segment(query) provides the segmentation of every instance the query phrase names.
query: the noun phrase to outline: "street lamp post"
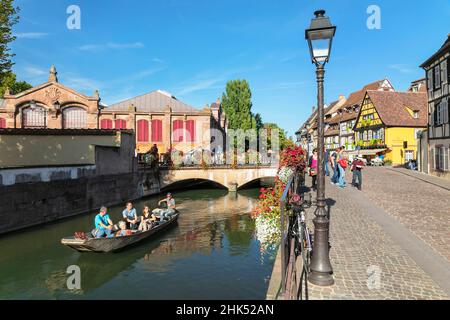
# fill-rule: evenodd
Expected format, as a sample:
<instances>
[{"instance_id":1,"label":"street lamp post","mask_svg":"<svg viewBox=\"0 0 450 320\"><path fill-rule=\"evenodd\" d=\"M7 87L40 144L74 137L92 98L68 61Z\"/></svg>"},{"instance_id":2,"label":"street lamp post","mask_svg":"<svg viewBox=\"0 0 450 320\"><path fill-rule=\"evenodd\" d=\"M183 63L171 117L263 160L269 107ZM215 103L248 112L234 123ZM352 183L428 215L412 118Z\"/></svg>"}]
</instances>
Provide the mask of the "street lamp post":
<instances>
[{"instance_id":1,"label":"street lamp post","mask_svg":"<svg viewBox=\"0 0 450 320\"><path fill-rule=\"evenodd\" d=\"M314 225L314 248L310 267L311 273L308 280L313 284L320 286L329 286L334 284L334 280L332 274L332 268L329 256L329 220L327 216L325 197L324 150L324 91L323 86L325 70L323 66L328 62L333 38L337 27L332 25L324 10L319 10L314 13L316 17L311 22L310 28L306 30L305 34L308 41L312 61L316 66L316 71L318 91L318 141L317 145L318 151L317 195L317 208L315 212Z\"/></svg>"}]
</instances>

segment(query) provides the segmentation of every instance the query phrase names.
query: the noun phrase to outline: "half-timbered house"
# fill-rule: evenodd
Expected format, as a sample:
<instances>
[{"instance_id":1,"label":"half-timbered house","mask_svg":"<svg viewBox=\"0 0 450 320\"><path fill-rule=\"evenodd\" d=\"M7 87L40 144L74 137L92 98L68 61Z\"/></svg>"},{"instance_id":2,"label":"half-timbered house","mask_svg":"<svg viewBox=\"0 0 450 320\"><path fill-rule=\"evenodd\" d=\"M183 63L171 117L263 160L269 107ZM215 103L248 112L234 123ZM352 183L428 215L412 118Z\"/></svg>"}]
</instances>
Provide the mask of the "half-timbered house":
<instances>
[{"instance_id":1,"label":"half-timbered house","mask_svg":"<svg viewBox=\"0 0 450 320\"><path fill-rule=\"evenodd\" d=\"M428 165L426 169L431 174L444 177L450 180L450 165L449 161L450 155L450 123L449 96L450 72L449 68L450 58L450 33L447 39L440 49L422 64L421 66L426 72L428 95L428 153Z\"/></svg>"}]
</instances>

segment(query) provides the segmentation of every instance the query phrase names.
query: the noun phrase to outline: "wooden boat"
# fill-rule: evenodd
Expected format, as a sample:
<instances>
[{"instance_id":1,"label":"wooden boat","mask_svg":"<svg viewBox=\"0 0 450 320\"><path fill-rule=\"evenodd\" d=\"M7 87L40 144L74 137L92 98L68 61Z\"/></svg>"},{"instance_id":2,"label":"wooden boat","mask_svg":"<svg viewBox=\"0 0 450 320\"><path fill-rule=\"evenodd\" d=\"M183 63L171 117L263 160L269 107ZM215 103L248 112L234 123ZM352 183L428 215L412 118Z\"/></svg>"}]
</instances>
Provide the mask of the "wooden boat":
<instances>
[{"instance_id":1,"label":"wooden boat","mask_svg":"<svg viewBox=\"0 0 450 320\"><path fill-rule=\"evenodd\" d=\"M88 238L84 240L75 238L74 236L61 239L62 244L80 252L91 252L104 253L118 251L128 246L132 245L149 237L176 223L180 214L178 211L167 220L160 224L155 226L149 230L145 231L133 231L133 234L126 236L107 238L94 238L91 234L91 232L87 232Z\"/></svg>"}]
</instances>

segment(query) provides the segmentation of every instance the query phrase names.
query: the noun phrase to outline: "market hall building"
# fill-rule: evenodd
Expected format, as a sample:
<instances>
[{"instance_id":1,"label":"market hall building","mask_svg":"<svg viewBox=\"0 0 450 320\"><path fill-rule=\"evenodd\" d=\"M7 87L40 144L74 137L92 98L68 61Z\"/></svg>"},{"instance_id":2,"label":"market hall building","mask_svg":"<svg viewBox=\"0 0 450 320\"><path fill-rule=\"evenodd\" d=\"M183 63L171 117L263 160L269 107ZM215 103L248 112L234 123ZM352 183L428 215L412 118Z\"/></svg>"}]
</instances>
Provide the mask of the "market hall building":
<instances>
[{"instance_id":1,"label":"market hall building","mask_svg":"<svg viewBox=\"0 0 450 320\"><path fill-rule=\"evenodd\" d=\"M224 136L227 124L226 117L219 100L203 109L197 109L182 102L169 93L159 90L155 91L108 106L102 104L98 91L94 92L92 96L87 96L63 85L58 80L56 68L52 66L49 72L49 77L47 82L15 95L11 95L8 90L0 101L0 128L33 129L99 129L134 130L136 138L136 148L138 153L146 153L155 143L161 153L174 149L185 152L199 147L208 149L212 140L221 134Z\"/></svg>"}]
</instances>

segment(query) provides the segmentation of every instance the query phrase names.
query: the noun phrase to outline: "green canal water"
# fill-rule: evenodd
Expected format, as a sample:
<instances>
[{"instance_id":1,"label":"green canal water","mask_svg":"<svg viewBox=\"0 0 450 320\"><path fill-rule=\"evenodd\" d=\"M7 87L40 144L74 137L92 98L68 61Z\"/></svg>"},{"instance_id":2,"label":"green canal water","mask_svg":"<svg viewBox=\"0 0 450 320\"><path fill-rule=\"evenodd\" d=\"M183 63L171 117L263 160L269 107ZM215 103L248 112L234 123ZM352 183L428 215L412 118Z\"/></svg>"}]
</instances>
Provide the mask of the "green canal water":
<instances>
[{"instance_id":1,"label":"green canal water","mask_svg":"<svg viewBox=\"0 0 450 320\"><path fill-rule=\"evenodd\" d=\"M77 231L91 230L95 213L76 217L56 223L0 237L0 299L264 299L275 258L275 251L262 251L254 235L254 223L249 213L257 201L258 189L243 190L236 194L217 189L181 191L174 193L181 214L178 224L158 235L122 252L110 254L79 253L60 244L60 239ZM72 265L80 266L81 273L81 290L67 290L67 268ZM135 202L135 206L139 211L145 203L154 208L158 198L150 197ZM110 208L110 214L114 221L118 221L123 207Z\"/></svg>"}]
</instances>

